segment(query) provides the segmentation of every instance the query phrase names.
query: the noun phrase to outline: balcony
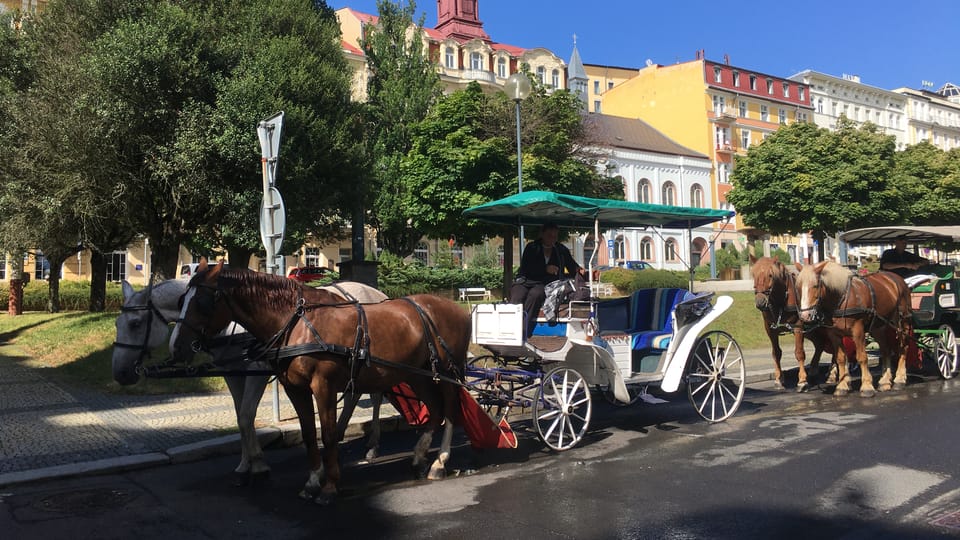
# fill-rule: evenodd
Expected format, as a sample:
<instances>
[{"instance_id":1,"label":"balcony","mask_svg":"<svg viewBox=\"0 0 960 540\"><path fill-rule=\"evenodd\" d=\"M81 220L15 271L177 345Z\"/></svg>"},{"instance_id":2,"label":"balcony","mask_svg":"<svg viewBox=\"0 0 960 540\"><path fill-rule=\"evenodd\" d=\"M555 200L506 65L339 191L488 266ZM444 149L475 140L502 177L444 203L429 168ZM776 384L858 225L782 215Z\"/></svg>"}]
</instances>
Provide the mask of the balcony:
<instances>
[{"instance_id":1,"label":"balcony","mask_svg":"<svg viewBox=\"0 0 960 540\"><path fill-rule=\"evenodd\" d=\"M730 155L735 154L737 149L728 142L722 144L716 144L716 152L719 154Z\"/></svg>"},{"instance_id":2,"label":"balcony","mask_svg":"<svg viewBox=\"0 0 960 540\"><path fill-rule=\"evenodd\" d=\"M494 84L496 83L496 79L494 73L489 71L469 69L460 70L459 76L461 79L468 80L472 80Z\"/></svg>"},{"instance_id":3,"label":"balcony","mask_svg":"<svg viewBox=\"0 0 960 540\"><path fill-rule=\"evenodd\" d=\"M732 124L736 122L736 115L732 112L725 109L720 111L713 111L712 116L712 120L717 123L726 124Z\"/></svg>"}]
</instances>

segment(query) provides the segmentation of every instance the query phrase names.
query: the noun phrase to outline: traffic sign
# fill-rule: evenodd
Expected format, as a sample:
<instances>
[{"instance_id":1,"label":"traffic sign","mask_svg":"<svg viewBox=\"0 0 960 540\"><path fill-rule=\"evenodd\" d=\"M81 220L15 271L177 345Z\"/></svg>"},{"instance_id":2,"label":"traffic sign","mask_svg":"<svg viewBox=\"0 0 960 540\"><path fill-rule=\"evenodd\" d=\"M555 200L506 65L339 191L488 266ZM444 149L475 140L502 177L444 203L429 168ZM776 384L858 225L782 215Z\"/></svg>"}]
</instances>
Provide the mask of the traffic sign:
<instances>
[{"instance_id":1,"label":"traffic sign","mask_svg":"<svg viewBox=\"0 0 960 540\"><path fill-rule=\"evenodd\" d=\"M260 225L260 233L261 239L265 247L272 247L272 254L279 255L285 233L285 208L284 203L279 191L275 187L271 186L268 193L272 199L272 203L265 196L264 203L261 208Z\"/></svg>"}]
</instances>

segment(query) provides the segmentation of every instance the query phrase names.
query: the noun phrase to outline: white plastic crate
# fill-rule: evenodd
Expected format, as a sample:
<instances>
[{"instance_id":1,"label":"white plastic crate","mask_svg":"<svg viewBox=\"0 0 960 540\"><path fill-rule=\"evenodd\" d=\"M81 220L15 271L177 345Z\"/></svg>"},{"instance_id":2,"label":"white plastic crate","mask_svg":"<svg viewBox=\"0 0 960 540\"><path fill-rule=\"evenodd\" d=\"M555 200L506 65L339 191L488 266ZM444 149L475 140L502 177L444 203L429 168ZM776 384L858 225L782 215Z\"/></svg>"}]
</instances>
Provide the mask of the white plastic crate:
<instances>
[{"instance_id":1,"label":"white plastic crate","mask_svg":"<svg viewBox=\"0 0 960 540\"><path fill-rule=\"evenodd\" d=\"M519 346L523 345L524 324L523 323L524 313L522 304L478 304L472 312L473 338L474 343L485 345L506 345Z\"/></svg>"}]
</instances>

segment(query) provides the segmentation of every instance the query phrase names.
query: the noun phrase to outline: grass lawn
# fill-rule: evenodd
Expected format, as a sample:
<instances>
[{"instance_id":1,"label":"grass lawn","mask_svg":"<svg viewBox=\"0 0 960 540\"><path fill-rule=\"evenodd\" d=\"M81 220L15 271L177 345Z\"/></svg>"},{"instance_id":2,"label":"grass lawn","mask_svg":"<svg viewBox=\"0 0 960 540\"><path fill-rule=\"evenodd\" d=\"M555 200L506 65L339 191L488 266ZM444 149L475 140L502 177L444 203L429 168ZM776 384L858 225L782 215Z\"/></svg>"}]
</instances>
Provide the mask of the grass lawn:
<instances>
[{"instance_id":1,"label":"grass lawn","mask_svg":"<svg viewBox=\"0 0 960 540\"><path fill-rule=\"evenodd\" d=\"M115 321L119 312L92 313L75 311L55 314L40 312L29 312L15 318L0 313L0 370L4 362L17 362L32 368L44 370L44 375L62 381L112 393L143 394L201 392L219 391L225 388L222 379L217 377L177 379L148 379L124 388L113 381L111 370L112 344L115 338ZM753 292L726 293L734 298L733 306L711 325L710 329L724 330L732 335L743 349L767 349L768 343L762 325L760 314L754 306ZM792 336L784 336L780 340L788 350L792 346ZM166 354L165 347L154 351L154 358L163 358Z\"/></svg>"}]
</instances>

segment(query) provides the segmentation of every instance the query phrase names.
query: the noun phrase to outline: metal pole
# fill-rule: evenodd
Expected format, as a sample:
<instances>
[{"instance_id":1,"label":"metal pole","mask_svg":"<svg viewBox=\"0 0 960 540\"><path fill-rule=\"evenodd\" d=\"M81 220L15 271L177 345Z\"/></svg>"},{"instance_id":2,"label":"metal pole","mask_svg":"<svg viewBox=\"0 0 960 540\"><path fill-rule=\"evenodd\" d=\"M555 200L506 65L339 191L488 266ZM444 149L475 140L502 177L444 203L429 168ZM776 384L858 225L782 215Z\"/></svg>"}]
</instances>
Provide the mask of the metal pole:
<instances>
[{"instance_id":1,"label":"metal pole","mask_svg":"<svg viewBox=\"0 0 960 540\"><path fill-rule=\"evenodd\" d=\"M518 166L518 194L523 194L522 179L522 159L521 136L521 99L515 99L516 123L517 156ZM523 225L520 225L518 243L520 256L522 259L522 252L524 248L524 229Z\"/></svg>"}]
</instances>

